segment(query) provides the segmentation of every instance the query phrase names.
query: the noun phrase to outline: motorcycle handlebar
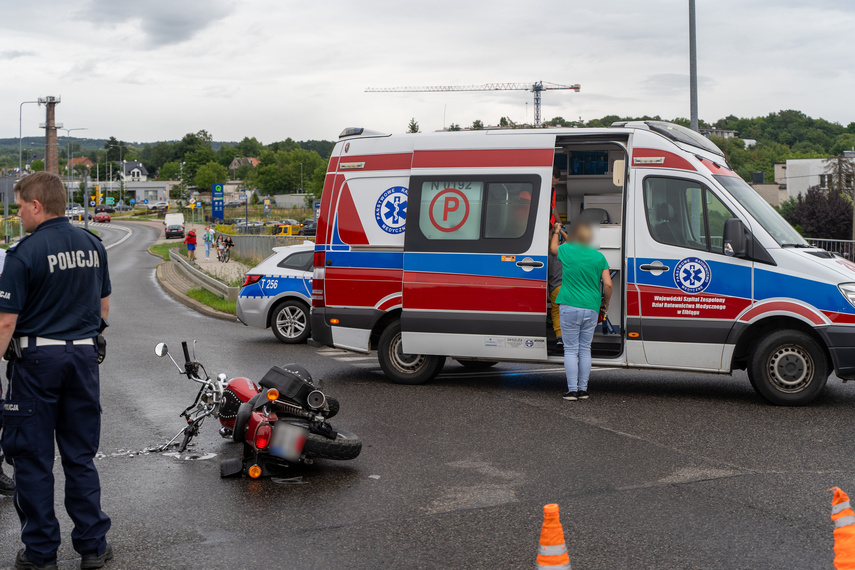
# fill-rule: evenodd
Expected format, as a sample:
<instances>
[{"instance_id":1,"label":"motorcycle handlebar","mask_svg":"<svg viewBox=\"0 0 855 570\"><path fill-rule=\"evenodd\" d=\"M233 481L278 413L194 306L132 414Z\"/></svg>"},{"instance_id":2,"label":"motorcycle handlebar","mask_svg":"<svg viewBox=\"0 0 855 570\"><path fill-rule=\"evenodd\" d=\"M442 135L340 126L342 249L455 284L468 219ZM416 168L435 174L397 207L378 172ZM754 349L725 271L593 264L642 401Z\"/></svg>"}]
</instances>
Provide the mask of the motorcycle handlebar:
<instances>
[{"instance_id":1,"label":"motorcycle handlebar","mask_svg":"<svg viewBox=\"0 0 855 570\"><path fill-rule=\"evenodd\" d=\"M182 347L185 358L185 364L190 364L191 362L190 356L187 343L186 341L182 341Z\"/></svg>"}]
</instances>

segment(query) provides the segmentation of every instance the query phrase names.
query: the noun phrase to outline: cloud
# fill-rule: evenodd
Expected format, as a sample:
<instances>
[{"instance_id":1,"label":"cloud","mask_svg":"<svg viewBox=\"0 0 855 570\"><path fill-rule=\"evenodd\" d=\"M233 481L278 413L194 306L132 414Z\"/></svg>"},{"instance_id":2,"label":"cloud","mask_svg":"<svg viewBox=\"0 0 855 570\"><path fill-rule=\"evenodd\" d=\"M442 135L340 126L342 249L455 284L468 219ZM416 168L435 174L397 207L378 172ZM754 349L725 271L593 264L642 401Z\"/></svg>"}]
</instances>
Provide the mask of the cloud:
<instances>
[{"instance_id":1,"label":"cloud","mask_svg":"<svg viewBox=\"0 0 855 570\"><path fill-rule=\"evenodd\" d=\"M82 19L89 20L102 27L114 25L132 25L134 32L139 33L149 47L166 46L180 43L189 40L214 23L229 15L235 6L231 0L144 0L131 4L109 0L91 0L85 9L78 15Z\"/></svg>"},{"instance_id":2,"label":"cloud","mask_svg":"<svg viewBox=\"0 0 855 570\"><path fill-rule=\"evenodd\" d=\"M37 55L35 51L25 50L6 50L4 51L0 51L0 60L10 60L25 57L33 56Z\"/></svg>"},{"instance_id":3,"label":"cloud","mask_svg":"<svg viewBox=\"0 0 855 570\"><path fill-rule=\"evenodd\" d=\"M686 92L689 87L689 75L676 73L663 73L650 76L641 83L642 87L651 94L658 95L667 95L676 92L681 94ZM717 82L712 78L704 76L698 76L698 87L699 91L706 91L714 88Z\"/></svg>"}]
</instances>

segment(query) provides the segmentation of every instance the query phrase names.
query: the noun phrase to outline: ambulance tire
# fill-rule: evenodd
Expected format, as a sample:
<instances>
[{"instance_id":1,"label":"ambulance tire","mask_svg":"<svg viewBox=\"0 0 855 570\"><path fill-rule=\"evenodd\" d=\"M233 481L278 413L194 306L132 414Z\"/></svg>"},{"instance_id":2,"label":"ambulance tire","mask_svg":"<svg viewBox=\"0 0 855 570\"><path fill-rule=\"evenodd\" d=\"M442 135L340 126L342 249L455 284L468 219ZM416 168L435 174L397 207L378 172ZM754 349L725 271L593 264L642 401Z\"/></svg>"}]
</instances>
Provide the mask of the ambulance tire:
<instances>
[{"instance_id":1,"label":"ambulance tire","mask_svg":"<svg viewBox=\"0 0 855 570\"><path fill-rule=\"evenodd\" d=\"M399 321L395 321L385 328L379 339L378 346L378 359L385 376L397 384L415 385L426 383L435 377L442 369L446 360L445 356L409 354L404 353L401 349L401 326Z\"/></svg>"},{"instance_id":2,"label":"ambulance tire","mask_svg":"<svg viewBox=\"0 0 855 570\"><path fill-rule=\"evenodd\" d=\"M786 406L798 406L808 404L820 395L825 386L830 372L825 352L820 344L812 337L804 332L796 330L780 330L771 332L757 342L750 351L748 362L748 374L752 385L758 393L772 404Z\"/></svg>"}]
</instances>

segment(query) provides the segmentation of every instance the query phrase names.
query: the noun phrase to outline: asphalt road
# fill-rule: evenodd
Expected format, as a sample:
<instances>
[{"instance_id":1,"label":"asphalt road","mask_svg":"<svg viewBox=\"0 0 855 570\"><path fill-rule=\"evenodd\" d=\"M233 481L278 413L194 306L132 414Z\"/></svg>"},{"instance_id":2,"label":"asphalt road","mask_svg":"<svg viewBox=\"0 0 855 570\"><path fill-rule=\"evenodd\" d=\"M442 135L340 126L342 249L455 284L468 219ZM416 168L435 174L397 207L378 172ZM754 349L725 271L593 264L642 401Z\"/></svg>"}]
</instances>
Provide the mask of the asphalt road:
<instances>
[{"instance_id":1,"label":"asphalt road","mask_svg":"<svg viewBox=\"0 0 855 570\"><path fill-rule=\"evenodd\" d=\"M394 386L378 374L371 359L279 344L270 332L203 317L166 296L153 277L158 260L145 252L158 230L128 223L133 235L109 249L114 289L107 361L102 366L103 431L98 465L103 483L103 507L113 520L114 568L533 568L544 503L558 502L574 570L634 568L829 568L834 554L828 487L836 485L855 493L852 423L855 388L832 379L826 395L809 408L779 408L766 405L753 393L744 374L729 376L612 370L594 371L589 402L562 401L563 375L552 368L501 365L489 373L468 374L450 360L442 376L425 386ZM214 421L205 425L189 460L142 451L169 438L182 427L177 414L193 399L195 389L168 360L155 357L153 345L164 340L177 352L183 339L198 339L197 355L210 371L259 378L271 365L297 361L325 382L325 391L339 398L343 408L332 424L358 433L366 443L359 458L350 462L321 462L293 471L304 483L219 479L219 459L239 456L238 446L220 438ZM11 563L19 544L19 523L10 499L0 499L0 564ZM65 540L59 554L61 568L77 568L60 490L56 501ZM108 246L128 235L116 225L98 228Z\"/></svg>"}]
</instances>

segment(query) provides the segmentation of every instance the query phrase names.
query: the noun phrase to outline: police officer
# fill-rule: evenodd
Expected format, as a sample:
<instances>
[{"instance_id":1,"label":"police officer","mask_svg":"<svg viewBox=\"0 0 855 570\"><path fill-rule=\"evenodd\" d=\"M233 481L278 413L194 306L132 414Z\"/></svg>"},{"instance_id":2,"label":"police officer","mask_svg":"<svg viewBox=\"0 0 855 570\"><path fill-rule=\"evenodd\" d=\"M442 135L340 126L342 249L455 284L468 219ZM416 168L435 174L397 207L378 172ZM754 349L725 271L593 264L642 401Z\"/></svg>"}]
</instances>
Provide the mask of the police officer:
<instances>
[{"instance_id":1,"label":"police officer","mask_svg":"<svg viewBox=\"0 0 855 570\"><path fill-rule=\"evenodd\" d=\"M65 507L75 526L71 535L74 548L82 556L81 568L101 568L113 555L106 538L111 522L100 506L100 481L93 461L100 439L100 421L98 354L96 339L109 310L110 283L106 252L96 235L72 226L64 216L66 193L59 176L40 171L24 178L14 188L23 229L30 234L9 250L0 280L0 346L10 346L8 371L9 387L3 407L2 448L14 467L15 483L14 502L22 524L23 545L15 561L15 569L56 568L56 553L60 543L60 530L54 511L54 437L58 445L65 477Z\"/></svg>"}]
</instances>

